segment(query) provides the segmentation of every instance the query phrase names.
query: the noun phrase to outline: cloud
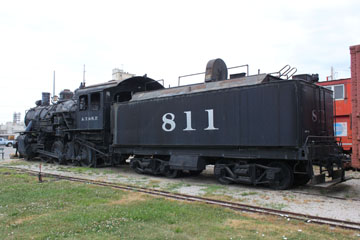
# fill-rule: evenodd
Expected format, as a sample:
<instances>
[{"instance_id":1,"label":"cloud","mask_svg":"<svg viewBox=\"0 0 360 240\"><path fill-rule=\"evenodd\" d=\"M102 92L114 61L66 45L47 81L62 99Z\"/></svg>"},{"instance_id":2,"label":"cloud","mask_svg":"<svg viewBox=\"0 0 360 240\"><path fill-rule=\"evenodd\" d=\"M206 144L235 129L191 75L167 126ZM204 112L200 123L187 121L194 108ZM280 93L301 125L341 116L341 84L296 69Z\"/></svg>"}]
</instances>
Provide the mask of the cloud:
<instances>
[{"instance_id":1,"label":"cloud","mask_svg":"<svg viewBox=\"0 0 360 240\"><path fill-rule=\"evenodd\" d=\"M259 68L263 72L272 72L277 71L286 64L298 67L300 73L319 73L323 80L330 72L330 67L334 66L340 77L350 77L349 45L358 44L360 18L358 14L360 5L357 1L253 1L244 3L240 1L154 1L16 1L2 3L0 10L0 79L1 83L0 110L0 122L11 121L13 112L23 112L33 106L33 102L41 97L41 91L52 92L52 83L53 71L56 70L56 91L66 88L73 90L78 87L82 79L83 64L86 64L86 78L88 85L111 80L111 68L123 66L125 71L142 75L146 73L154 79L165 79L166 86L175 86L179 75L204 71L208 60L219 57L224 59L228 66L250 64L250 74L256 74ZM183 82L202 81L202 77L195 79L188 79Z\"/></svg>"}]
</instances>

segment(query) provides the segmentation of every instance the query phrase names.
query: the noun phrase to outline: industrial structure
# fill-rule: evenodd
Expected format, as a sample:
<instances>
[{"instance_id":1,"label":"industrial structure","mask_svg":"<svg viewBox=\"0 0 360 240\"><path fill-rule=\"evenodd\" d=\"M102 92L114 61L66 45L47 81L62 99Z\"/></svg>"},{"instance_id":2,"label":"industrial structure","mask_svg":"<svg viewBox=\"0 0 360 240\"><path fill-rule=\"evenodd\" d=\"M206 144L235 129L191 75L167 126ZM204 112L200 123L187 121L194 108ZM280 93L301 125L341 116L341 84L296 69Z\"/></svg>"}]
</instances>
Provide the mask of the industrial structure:
<instances>
[{"instance_id":1,"label":"industrial structure","mask_svg":"<svg viewBox=\"0 0 360 240\"><path fill-rule=\"evenodd\" d=\"M22 121L18 123L10 122L8 122L4 124L0 124L0 137L3 137L11 140L15 139L18 136L20 132L24 131L25 127L24 121L23 123Z\"/></svg>"},{"instance_id":2,"label":"industrial structure","mask_svg":"<svg viewBox=\"0 0 360 240\"><path fill-rule=\"evenodd\" d=\"M330 81L318 82L317 84L333 91L334 105L334 117L335 115L334 123L334 127L335 135L338 139L343 148L344 153L351 154L352 152L352 122L351 118L352 114L352 107L351 98L352 100L351 91L351 79L349 78L347 79L339 79Z\"/></svg>"},{"instance_id":3,"label":"industrial structure","mask_svg":"<svg viewBox=\"0 0 360 240\"><path fill-rule=\"evenodd\" d=\"M317 83L333 91L334 105L334 113L335 119L334 123L335 135L340 140L344 153L351 155L351 167L355 169L360 169L360 45L350 46L351 64L351 78L334 80L321 82Z\"/></svg>"},{"instance_id":4,"label":"industrial structure","mask_svg":"<svg viewBox=\"0 0 360 240\"><path fill-rule=\"evenodd\" d=\"M112 71L112 80L121 81L122 81L135 76L135 74L131 74L127 72L122 71L124 70L118 68L114 68Z\"/></svg>"}]
</instances>

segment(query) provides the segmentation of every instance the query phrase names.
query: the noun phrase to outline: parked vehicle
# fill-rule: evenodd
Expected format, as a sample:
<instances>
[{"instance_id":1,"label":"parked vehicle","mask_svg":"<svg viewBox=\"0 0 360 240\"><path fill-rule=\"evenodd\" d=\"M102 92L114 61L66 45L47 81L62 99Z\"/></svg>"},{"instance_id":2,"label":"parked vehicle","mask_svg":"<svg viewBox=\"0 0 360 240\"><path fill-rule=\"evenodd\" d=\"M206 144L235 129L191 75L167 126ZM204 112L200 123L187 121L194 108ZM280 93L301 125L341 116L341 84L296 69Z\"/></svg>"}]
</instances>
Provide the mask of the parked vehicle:
<instances>
[{"instance_id":1,"label":"parked vehicle","mask_svg":"<svg viewBox=\"0 0 360 240\"><path fill-rule=\"evenodd\" d=\"M9 140L4 138L0 138L0 145L4 145L8 147L9 147L13 146L15 142L13 140Z\"/></svg>"}]
</instances>

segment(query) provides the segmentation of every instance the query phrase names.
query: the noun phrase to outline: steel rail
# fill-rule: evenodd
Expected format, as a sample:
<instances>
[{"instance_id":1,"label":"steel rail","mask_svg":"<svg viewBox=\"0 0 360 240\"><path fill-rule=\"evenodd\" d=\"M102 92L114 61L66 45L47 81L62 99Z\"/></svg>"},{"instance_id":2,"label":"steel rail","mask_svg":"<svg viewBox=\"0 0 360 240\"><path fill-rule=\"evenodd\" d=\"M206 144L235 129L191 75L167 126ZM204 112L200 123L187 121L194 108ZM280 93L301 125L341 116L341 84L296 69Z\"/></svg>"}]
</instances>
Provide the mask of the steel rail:
<instances>
[{"instance_id":1,"label":"steel rail","mask_svg":"<svg viewBox=\"0 0 360 240\"><path fill-rule=\"evenodd\" d=\"M295 193L304 195L313 196L317 196L329 198L339 200L345 200L356 201L360 202L360 199L358 198L348 198L336 196L326 195L319 194L315 193L310 193L299 190L301 191L296 190L298 191L296 191L292 190L291 193ZM352 179L354 179L353 177ZM311 185L310 187L312 187Z\"/></svg>"},{"instance_id":2,"label":"steel rail","mask_svg":"<svg viewBox=\"0 0 360 240\"><path fill-rule=\"evenodd\" d=\"M238 211L257 213L270 215L303 221L309 223L313 223L354 230L360 231L360 223L356 222L316 216L286 211L267 208L245 204L237 203L214 199L195 196L184 194L174 193L166 191L135 186L88 179L73 177L50 173L42 172L42 177L51 177L75 182L79 182L101 186L111 187L114 188L129 191L139 192L151 195L160 196L173 199L185 201L204 203L232 209ZM0 168L14 169L20 172L26 173L37 176L39 175L39 171L30 170L21 168L6 166L1 166Z\"/></svg>"},{"instance_id":3,"label":"steel rail","mask_svg":"<svg viewBox=\"0 0 360 240\"><path fill-rule=\"evenodd\" d=\"M291 190L291 194L292 193L300 194L310 196L315 196L327 198L339 200L347 200L360 202L360 198L348 198L337 196L327 195L315 193L306 192L301 190ZM316 186L307 185L311 188L316 188ZM360 179L360 178L357 178L353 177L350 179ZM24 169L22 168L14 168L17 169ZM13 168L10 166L8 166L8 168ZM1 165L0 167L1 169Z\"/></svg>"}]
</instances>

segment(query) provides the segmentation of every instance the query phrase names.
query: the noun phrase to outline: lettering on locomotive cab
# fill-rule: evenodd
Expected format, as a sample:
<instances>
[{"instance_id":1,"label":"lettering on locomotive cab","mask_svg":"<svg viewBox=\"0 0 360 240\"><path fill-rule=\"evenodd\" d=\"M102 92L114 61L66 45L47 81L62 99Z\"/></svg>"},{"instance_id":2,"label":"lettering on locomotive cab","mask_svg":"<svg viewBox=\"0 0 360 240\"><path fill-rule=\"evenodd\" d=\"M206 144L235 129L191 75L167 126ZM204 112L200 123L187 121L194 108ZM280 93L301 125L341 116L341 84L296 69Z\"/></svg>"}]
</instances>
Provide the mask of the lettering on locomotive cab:
<instances>
[{"instance_id":1,"label":"lettering on locomotive cab","mask_svg":"<svg viewBox=\"0 0 360 240\"><path fill-rule=\"evenodd\" d=\"M169 132L173 131L176 127L175 119L175 115L172 113L165 113L162 117L163 122L162 127L163 131ZM212 109L207 109L204 111L208 113L208 126L203 130L220 130L214 126L214 110ZM186 116L186 128L183 129L183 131L196 131L196 129L192 128L192 116L191 111L184 111L184 112Z\"/></svg>"},{"instance_id":2,"label":"lettering on locomotive cab","mask_svg":"<svg viewBox=\"0 0 360 240\"><path fill-rule=\"evenodd\" d=\"M313 110L312 113L312 121L315 122L318 120L317 113L316 115L316 110Z\"/></svg>"},{"instance_id":3,"label":"lettering on locomotive cab","mask_svg":"<svg viewBox=\"0 0 360 240\"><path fill-rule=\"evenodd\" d=\"M97 121L98 120L98 116L91 116L87 117L81 117L81 121Z\"/></svg>"}]
</instances>

